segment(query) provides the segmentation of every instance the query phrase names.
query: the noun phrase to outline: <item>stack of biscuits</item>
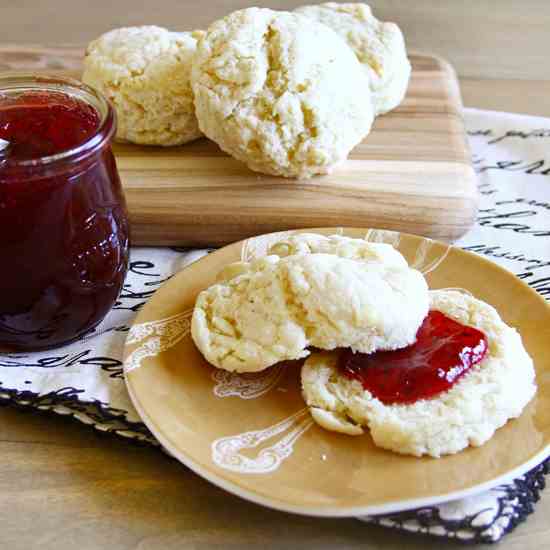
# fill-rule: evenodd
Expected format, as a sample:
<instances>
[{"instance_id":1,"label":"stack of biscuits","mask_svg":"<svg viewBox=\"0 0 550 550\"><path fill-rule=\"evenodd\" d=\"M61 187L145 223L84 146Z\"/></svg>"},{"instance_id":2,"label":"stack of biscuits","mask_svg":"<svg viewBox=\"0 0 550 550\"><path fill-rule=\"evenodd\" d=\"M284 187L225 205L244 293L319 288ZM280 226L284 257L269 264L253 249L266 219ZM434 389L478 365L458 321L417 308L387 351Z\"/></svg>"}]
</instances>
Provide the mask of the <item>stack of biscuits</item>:
<instances>
[{"instance_id":1,"label":"stack of biscuits","mask_svg":"<svg viewBox=\"0 0 550 550\"><path fill-rule=\"evenodd\" d=\"M334 166L345 160L352 149L368 135L375 117L397 107L405 95L411 70L402 33L396 24L377 21L367 4L355 3L346 4L329 3L298 8L294 13L255 8L237 11L213 23L206 31L176 32L153 26L114 29L88 45L84 63L83 81L104 93L112 102L118 114L117 139L143 145L171 146L184 144L205 135L226 152L258 172L292 178L305 178L330 172Z\"/></svg>"}]
</instances>

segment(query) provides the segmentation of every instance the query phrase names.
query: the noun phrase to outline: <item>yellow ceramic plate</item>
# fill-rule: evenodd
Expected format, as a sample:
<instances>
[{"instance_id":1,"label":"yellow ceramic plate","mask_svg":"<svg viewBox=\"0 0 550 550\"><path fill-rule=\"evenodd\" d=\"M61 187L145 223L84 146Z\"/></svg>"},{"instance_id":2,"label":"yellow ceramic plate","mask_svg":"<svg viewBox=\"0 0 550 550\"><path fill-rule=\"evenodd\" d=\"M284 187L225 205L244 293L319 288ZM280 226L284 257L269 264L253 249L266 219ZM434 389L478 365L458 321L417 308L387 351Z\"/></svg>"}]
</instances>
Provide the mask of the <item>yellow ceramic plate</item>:
<instances>
[{"instance_id":1,"label":"yellow ceramic plate","mask_svg":"<svg viewBox=\"0 0 550 550\"><path fill-rule=\"evenodd\" d=\"M453 247L424 238L391 232L353 228L311 230L323 234L341 233L394 244L414 267L424 272L431 288L461 288L496 307L505 321L520 331L527 349L536 362L538 393L519 419L509 422L484 446L439 459L402 456L375 447L369 436L353 437L327 432L313 423L301 398L298 367L273 367L261 373L240 375L218 370L207 364L195 347L190 336L190 317L197 293L213 283L217 272L229 262L263 256L269 245L279 239L282 233L265 235L227 246L192 264L163 285L140 312L128 336L125 351L125 376L131 398L146 425L168 451L198 474L225 489L244 498L280 510L318 516L352 516L396 511L471 495L522 474L550 454L550 308L544 300L513 275L487 260Z\"/></svg>"}]
</instances>

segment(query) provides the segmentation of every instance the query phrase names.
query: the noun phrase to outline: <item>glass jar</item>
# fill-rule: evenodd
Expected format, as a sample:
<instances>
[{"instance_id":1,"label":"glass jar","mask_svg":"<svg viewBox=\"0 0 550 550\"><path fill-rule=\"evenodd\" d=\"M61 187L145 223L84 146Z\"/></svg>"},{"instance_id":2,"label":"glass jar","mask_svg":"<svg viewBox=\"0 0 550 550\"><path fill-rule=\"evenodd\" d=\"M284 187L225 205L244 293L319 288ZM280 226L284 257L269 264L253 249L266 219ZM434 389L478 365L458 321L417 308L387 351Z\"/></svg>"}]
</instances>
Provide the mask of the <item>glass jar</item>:
<instances>
[{"instance_id":1,"label":"glass jar","mask_svg":"<svg viewBox=\"0 0 550 550\"><path fill-rule=\"evenodd\" d=\"M115 303L123 285L128 263L129 231L125 201L111 145L116 128L115 112L104 97L89 87L75 80L25 75L19 76L0 76L0 210L0 345L3 349L30 350L54 347L74 340L93 329L105 316Z\"/></svg>"}]
</instances>

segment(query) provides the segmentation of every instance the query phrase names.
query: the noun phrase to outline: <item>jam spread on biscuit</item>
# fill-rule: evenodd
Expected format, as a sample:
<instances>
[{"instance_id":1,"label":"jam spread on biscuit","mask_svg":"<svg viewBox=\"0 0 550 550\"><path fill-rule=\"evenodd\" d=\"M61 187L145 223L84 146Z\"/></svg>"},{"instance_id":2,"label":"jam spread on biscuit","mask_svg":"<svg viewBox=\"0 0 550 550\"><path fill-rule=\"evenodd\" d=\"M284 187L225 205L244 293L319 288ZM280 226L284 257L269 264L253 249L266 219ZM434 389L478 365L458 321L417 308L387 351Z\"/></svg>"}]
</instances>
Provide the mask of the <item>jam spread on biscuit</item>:
<instances>
[{"instance_id":1,"label":"jam spread on biscuit","mask_svg":"<svg viewBox=\"0 0 550 550\"><path fill-rule=\"evenodd\" d=\"M438 311L430 311L418 331L416 342L408 347L392 351L379 351L371 354L353 353L349 348L342 352L339 358L339 369L346 377L360 381L364 388L385 404L405 404L432 397L451 388L456 381L470 369L484 358L488 347L486 335L475 328L463 325Z\"/></svg>"}]
</instances>

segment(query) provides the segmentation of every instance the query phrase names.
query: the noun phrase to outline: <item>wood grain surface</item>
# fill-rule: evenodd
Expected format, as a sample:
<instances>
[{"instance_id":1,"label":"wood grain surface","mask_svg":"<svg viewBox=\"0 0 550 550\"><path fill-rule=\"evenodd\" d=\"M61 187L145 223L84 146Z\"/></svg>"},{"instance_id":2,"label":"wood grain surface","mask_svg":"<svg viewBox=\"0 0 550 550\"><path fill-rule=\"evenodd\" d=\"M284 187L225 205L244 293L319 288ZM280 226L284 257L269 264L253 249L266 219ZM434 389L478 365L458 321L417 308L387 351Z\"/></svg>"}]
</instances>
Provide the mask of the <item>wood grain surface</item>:
<instances>
[{"instance_id":1,"label":"wood grain surface","mask_svg":"<svg viewBox=\"0 0 550 550\"><path fill-rule=\"evenodd\" d=\"M397 110L377 118L371 133L352 152L349 159L330 175L303 180L292 180L257 174L224 153L213 143L204 138L178 148L143 147L117 144L114 149L127 200L134 245L220 245L262 233L297 228L346 225L380 227L447 240L459 237L471 227L477 211L477 190L464 130L459 89L453 69L441 59L430 56L411 55L413 71L406 98ZM82 48L35 48L15 45L0 47L0 70L32 71L79 76Z\"/></svg>"},{"instance_id":2,"label":"wood grain surface","mask_svg":"<svg viewBox=\"0 0 550 550\"><path fill-rule=\"evenodd\" d=\"M96 433L78 423L52 415L0 407L0 548L8 550L209 550L235 549L280 550L308 549L323 550L454 550L465 549L463 544L404 534L363 524L353 519L323 519L303 517L269 510L234 497L200 478L158 450L138 446L111 436ZM498 545L498 550L541 550L548 547L550 539L550 492L546 491L532 516ZM488 544L476 548L495 548Z\"/></svg>"}]
</instances>

